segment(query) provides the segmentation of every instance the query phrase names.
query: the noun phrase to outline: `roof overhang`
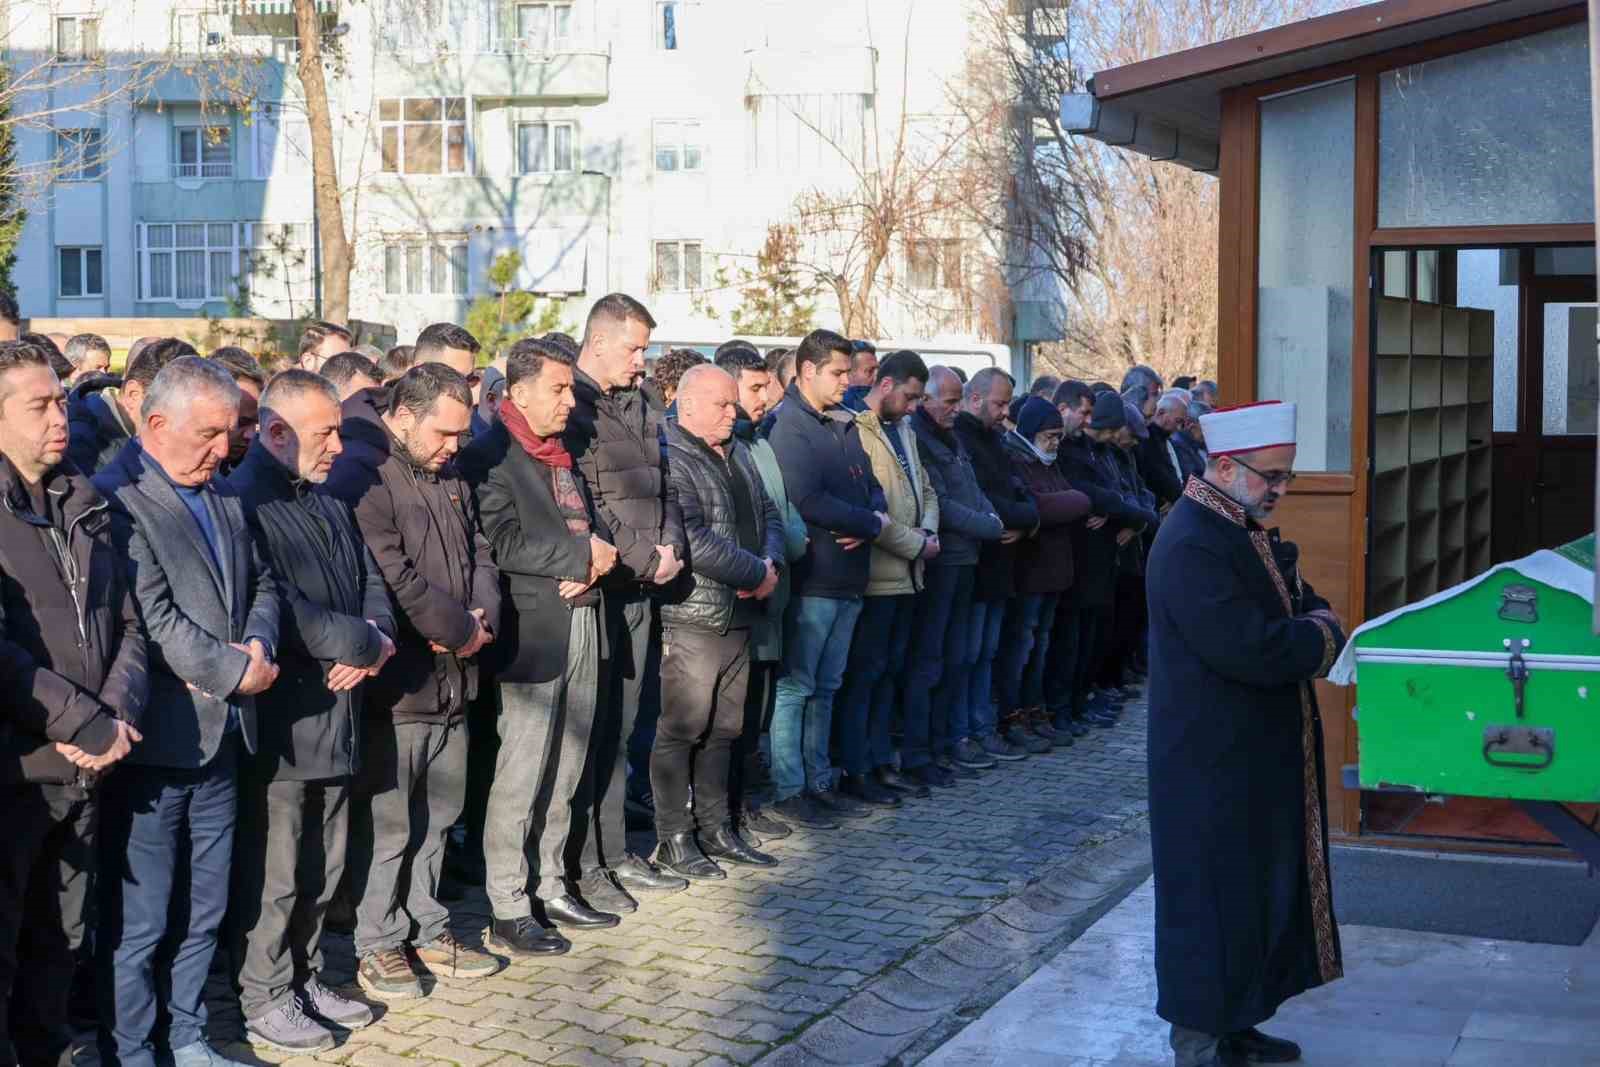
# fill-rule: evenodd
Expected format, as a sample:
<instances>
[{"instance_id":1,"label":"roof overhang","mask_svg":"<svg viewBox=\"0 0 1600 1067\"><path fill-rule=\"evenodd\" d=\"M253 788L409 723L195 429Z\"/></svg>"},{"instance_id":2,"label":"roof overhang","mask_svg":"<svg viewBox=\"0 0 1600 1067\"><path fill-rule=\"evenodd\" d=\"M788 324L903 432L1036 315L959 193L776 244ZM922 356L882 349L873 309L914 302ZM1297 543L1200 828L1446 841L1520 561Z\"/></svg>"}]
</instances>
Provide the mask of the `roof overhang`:
<instances>
[{"instance_id":1,"label":"roof overhang","mask_svg":"<svg viewBox=\"0 0 1600 1067\"><path fill-rule=\"evenodd\" d=\"M1097 73L1089 82L1087 92L1064 96L1061 107L1063 125L1070 132L1207 172L1217 169L1222 94L1228 89L1268 81L1530 16L1574 7L1572 0L1383 0L1373 3Z\"/></svg>"}]
</instances>

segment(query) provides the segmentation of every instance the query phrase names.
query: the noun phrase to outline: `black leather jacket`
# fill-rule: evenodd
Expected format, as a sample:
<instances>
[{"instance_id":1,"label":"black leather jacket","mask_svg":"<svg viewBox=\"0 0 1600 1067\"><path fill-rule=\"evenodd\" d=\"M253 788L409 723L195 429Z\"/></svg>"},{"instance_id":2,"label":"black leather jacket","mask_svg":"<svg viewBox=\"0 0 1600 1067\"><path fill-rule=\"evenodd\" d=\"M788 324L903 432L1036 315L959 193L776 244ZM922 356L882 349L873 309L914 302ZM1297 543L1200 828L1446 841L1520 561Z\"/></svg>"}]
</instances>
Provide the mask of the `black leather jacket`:
<instances>
[{"instance_id":1,"label":"black leather jacket","mask_svg":"<svg viewBox=\"0 0 1600 1067\"><path fill-rule=\"evenodd\" d=\"M761 478L745 444L734 437L726 444L727 459L673 421L666 422L670 478L681 510L688 543L687 566L672 587L671 599L661 607L662 624L725 633L733 622L738 604L737 591L755 589L766 576L763 556L781 569L785 562L783 522L775 506L762 489ZM730 468L736 466L749 493L762 548L757 554L740 546L737 526L736 485Z\"/></svg>"}]
</instances>

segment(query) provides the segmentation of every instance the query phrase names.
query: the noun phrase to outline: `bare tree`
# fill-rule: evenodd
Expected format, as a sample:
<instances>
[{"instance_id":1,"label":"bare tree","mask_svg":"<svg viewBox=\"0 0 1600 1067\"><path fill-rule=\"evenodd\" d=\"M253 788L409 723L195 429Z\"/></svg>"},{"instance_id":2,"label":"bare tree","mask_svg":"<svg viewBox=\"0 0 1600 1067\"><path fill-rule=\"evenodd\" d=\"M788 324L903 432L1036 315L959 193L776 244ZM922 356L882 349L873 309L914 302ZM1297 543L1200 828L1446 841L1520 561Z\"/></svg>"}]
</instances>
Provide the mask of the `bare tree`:
<instances>
[{"instance_id":1,"label":"bare tree","mask_svg":"<svg viewBox=\"0 0 1600 1067\"><path fill-rule=\"evenodd\" d=\"M312 156L313 184L322 261L323 304L321 313L326 320L343 324L349 319L350 287L353 259L344 221L332 120L324 72L321 22L314 0L294 0L295 29L299 45L297 71L306 107Z\"/></svg>"}]
</instances>

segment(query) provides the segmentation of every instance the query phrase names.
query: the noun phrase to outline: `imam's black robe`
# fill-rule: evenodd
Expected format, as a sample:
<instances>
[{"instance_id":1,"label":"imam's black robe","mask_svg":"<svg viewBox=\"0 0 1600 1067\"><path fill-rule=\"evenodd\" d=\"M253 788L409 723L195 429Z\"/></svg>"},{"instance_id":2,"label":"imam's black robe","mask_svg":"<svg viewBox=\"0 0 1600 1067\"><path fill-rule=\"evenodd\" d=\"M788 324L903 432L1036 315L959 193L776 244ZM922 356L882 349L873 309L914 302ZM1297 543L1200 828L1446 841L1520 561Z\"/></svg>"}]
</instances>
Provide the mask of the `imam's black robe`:
<instances>
[{"instance_id":1,"label":"imam's black robe","mask_svg":"<svg viewBox=\"0 0 1600 1067\"><path fill-rule=\"evenodd\" d=\"M1320 721L1310 681L1328 672L1345 639L1326 602L1299 578L1295 547L1249 520L1238 505L1201 479L1192 479L1155 538L1147 573L1150 655L1148 761L1156 920L1157 1012L1164 1020L1217 1036L1261 1024L1288 998L1341 976L1341 959L1329 880Z\"/></svg>"}]
</instances>

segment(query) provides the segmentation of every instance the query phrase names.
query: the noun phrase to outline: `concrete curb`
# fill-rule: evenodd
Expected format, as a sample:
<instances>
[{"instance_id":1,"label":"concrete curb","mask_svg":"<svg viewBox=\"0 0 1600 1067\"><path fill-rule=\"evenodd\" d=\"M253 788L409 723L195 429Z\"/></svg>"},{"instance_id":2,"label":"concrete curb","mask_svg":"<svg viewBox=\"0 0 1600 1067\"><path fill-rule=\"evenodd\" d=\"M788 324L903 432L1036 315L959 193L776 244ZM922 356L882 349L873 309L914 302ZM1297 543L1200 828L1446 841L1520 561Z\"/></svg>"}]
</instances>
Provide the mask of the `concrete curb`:
<instances>
[{"instance_id":1,"label":"concrete curb","mask_svg":"<svg viewBox=\"0 0 1600 1067\"><path fill-rule=\"evenodd\" d=\"M1151 868L1149 832L1136 821L1133 828L1113 839L1048 866L1023 889L891 967L756 1063L758 1067L851 1067L882 1064L913 1064L923 1059L1083 933L1148 877Z\"/></svg>"}]
</instances>

